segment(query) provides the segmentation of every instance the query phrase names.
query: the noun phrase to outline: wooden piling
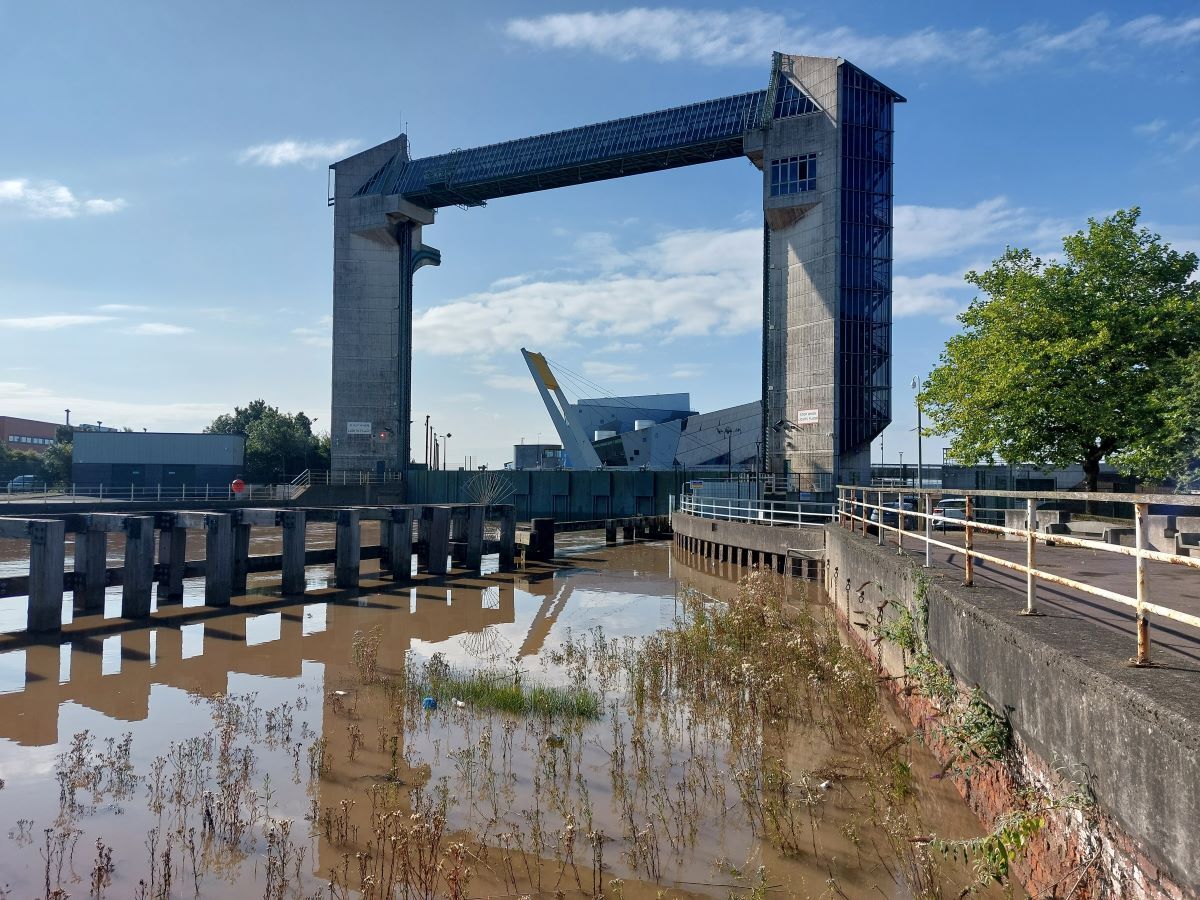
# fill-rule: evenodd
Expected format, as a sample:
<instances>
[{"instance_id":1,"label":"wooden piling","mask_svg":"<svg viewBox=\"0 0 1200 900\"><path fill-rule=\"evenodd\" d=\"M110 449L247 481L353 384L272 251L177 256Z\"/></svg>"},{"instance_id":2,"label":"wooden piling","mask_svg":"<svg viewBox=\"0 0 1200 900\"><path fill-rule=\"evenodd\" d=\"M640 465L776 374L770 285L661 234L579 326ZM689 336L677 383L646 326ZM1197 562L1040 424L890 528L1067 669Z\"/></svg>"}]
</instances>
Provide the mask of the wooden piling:
<instances>
[{"instance_id":1,"label":"wooden piling","mask_svg":"<svg viewBox=\"0 0 1200 900\"><path fill-rule=\"evenodd\" d=\"M187 532L185 528L179 526L174 513L161 513L156 518L156 525L159 531L158 540L158 598L160 602L182 602L184 569L186 561L186 544Z\"/></svg>"},{"instance_id":2,"label":"wooden piling","mask_svg":"<svg viewBox=\"0 0 1200 900\"><path fill-rule=\"evenodd\" d=\"M107 562L107 533L103 530L86 527L75 534L74 567L75 579L73 591L74 607L85 612L95 612L103 610L107 578L106 574Z\"/></svg>"},{"instance_id":3,"label":"wooden piling","mask_svg":"<svg viewBox=\"0 0 1200 900\"><path fill-rule=\"evenodd\" d=\"M468 571L479 573L482 567L485 507L480 504L472 504L467 508L464 563Z\"/></svg>"},{"instance_id":4,"label":"wooden piling","mask_svg":"<svg viewBox=\"0 0 1200 900\"><path fill-rule=\"evenodd\" d=\"M282 531L282 571L281 592L285 595L303 595L306 588L305 559L306 515L303 510L285 510L278 513L278 521Z\"/></svg>"},{"instance_id":5,"label":"wooden piling","mask_svg":"<svg viewBox=\"0 0 1200 900\"><path fill-rule=\"evenodd\" d=\"M129 619L148 617L151 611L152 591L154 575L155 520L153 516L127 516L124 521L125 549L122 597L122 617Z\"/></svg>"},{"instance_id":6,"label":"wooden piling","mask_svg":"<svg viewBox=\"0 0 1200 900\"><path fill-rule=\"evenodd\" d=\"M617 537L616 524L614 520L606 520L605 525L605 543L609 546L617 544Z\"/></svg>"},{"instance_id":7,"label":"wooden piling","mask_svg":"<svg viewBox=\"0 0 1200 900\"><path fill-rule=\"evenodd\" d=\"M203 515L203 524L206 534L206 558L205 601L206 605L220 607L228 606L232 595L233 583L232 560L232 527L230 515L225 513L212 513Z\"/></svg>"},{"instance_id":8,"label":"wooden piling","mask_svg":"<svg viewBox=\"0 0 1200 900\"><path fill-rule=\"evenodd\" d=\"M361 552L361 525L360 512L355 509L337 510L336 536L335 585L339 588L356 588L359 584Z\"/></svg>"},{"instance_id":9,"label":"wooden piling","mask_svg":"<svg viewBox=\"0 0 1200 900\"><path fill-rule=\"evenodd\" d=\"M413 526L414 510L410 507L393 507L390 511L390 520L386 524L385 542L388 549L389 564L393 580L407 583L411 579L413 542Z\"/></svg>"},{"instance_id":10,"label":"wooden piling","mask_svg":"<svg viewBox=\"0 0 1200 900\"><path fill-rule=\"evenodd\" d=\"M30 544L30 571L27 616L27 629L31 632L60 632L62 625L63 577L65 553L65 523L60 520L35 520L28 522L26 531Z\"/></svg>"},{"instance_id":11,"label":"wooden piling","mask_svg":"<svg viewBox=\"0 0 1200 900\"><path fill-rule=\"evenodd\" d=\"M500 508L499 571L512 571L515 565L516 510L513 505L505 505Z\"/></svg>"},{"instance_id":12,"label":"wooden piling","mask_svg":"<svg viewBox=\"0 0 1200 900\"><path fill-rule=\"evenodd\" d=\"M448 571L448 565L451 511L449 507L442 506L427 507L428 517L428 552L427 569L430 574L437 575L445 575Z\"/></svg>"},{"instance_id":13,"label":"wooden piling","mask_svg":"<svg viewBox=\"0 0 1200 900\"><path fill-rule=\"evenodd\" d=\"M232 572L232 592L238 595L244 595L247 589L248 579L248 564L251 533L251 525L243 521L239 511L235 510L232 514L233 518L231 522Z\"/></svg>"}]
</instances>

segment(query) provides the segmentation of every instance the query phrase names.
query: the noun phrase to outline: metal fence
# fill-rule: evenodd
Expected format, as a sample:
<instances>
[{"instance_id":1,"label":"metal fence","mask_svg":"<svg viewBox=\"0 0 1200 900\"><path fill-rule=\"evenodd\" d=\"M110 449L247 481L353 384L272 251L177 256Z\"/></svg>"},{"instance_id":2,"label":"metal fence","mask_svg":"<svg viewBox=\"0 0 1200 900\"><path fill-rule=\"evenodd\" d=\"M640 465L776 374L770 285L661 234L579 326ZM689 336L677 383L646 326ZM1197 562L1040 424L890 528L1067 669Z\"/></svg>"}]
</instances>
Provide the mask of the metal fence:
<instances>
[{"instance_id":1,"label":"metal fence","mask_svg":"<svg viewBox=\"0 0 1200 900\"><path fill-rule=\"evenodd\" d=\"M902 550L906 535L924 546L926 567L930 565L934 546L963 554L966 586L974 584L974 562L980 561L1026 575L1025 615L1037 615L1038 582L1057 584L1134 609L1136 615L1137 651L1134 664L1150 665L1148 613L1200 629L1200 617L1150 601L1145 568L1149 560L1200 570L1200 559L1188 556L1188 546L1200 550L1200 495L1104 494L1103 499L1131 504L1134 514L1128 528L1112 522L1100 530L1105 540L1072 536L1062 522L1047 523L1048 531L1038 531L1039 513L1048 513L1043 504L1096 500L1096 495L1083 492L1023 492L988 490L883 490L853 486L838 486L837 521L840 526L860 531L864 537L873 531L882 547L886 533L894 534L898 550ZM1128 595L1081 579L1063 576L1037 566L1038 544L1060 545L1114 554L1133 559L1135 594ZM975 506L977 498L1004 497L1019 500L1025 509L1019 526L1013 526L1011 510L1005 524L983 520ZM979 532L1019 539L1024 543L1024 563L981 551L974 540ZM937 502L952 498L964 500L961 517L938 512ZM1191 517L1166 514L1151 517L1150 505L1172 508L1186 507L1198 514ZM1175 552L1153 549L1148 545L1153 524ZM962 544L951 540L950 530L962 530ZM1133 546L1124 546L1119 540L1132 530ZM1176 527L1177 521L1195 529L1193 533Z\"/></svg>"},{"instance_id":2,"label":"metal fence","mask_svg":"<svg viewBox=\"0 0 1200 900\"><path fill-rule=\"evenodd\" d=\"M300 488L291 484L246 485L239 493L230 484L198 485L126 485L118 486L92 485L42 485L35 490L10 490L0 494L0 502L62 503L99 501L126 502L166 502L189 501L220 502L242 502L254 500L271 501L290 500L298 496Z\"/></svg>"},{"instance_id":3,"label":"metal fence","mask_svg":"<svg viewBox=\"0 0 1200 900\"><path fill-rule=\"evenodd\" d=\"M738 521L770 526L786 526L790 527L827 525L837 517L831 506L782 501L710 497L694 494L684 494L679 501L679 511L699 517L727 521Z\"/></svg>"}]
</instances>

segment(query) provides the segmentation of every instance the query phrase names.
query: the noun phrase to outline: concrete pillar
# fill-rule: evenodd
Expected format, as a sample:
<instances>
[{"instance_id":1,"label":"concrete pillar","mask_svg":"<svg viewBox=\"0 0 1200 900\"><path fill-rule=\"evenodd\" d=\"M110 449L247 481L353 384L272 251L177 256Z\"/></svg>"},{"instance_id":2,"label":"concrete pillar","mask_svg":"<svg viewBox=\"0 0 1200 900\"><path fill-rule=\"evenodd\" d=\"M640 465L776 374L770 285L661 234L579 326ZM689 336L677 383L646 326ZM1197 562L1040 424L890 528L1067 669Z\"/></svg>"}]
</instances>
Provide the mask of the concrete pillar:
<instances>
[{"instance_id":1,"label":"concrete pillar","mask_svg":"<svg viewBox=\"0 0 1200 900\"><path fill-rule=\"evenodd\" d=\"M232 595L233 578L232 565L232 527L230 514L222 513L205 514L204 523L206 535L206 551L205 602L207 606L221 607L228 606Z\"/></svg>"},{"instance_id":2,"label":"concrete pillar","mask_svg":"<svg viewBox=\"0 0 1200 900\"><path fill-rule=\"evenodd\" d=\"M469 506L456 505L451 508L450 536L452 561L455 566L462 566L466 564L467 549L466 544L468 529Z\"/></svg>"},{"instance_id":3,"label":"concrete pillar","mask_svg":"<svg viewBox=\"0 0 1200 900\"><path fill-rule=\"evenodd\" d=\"M429 514L428 537L428 554L427 569L430 574L437 575L446 575L448 570L448 564L451 512L450 508L443 506L435 506L428 509Z\"/></svg>"},{"instance_id":4,"label":"concrete pillar","mask_svg":"<svg viewBox=\"0 0 1200 900\"><path fill-rule=\"evenodd\" d=\"M279 520L282 530L282 563L281 592L285 595L302 595L306 588L305 562L306 516L304 510L286 510L279 513Z\"/></svg>"},{"instance_id":5,"label":"concrete pillar","mask_svg":"<svg viewBox=\"0 0 1200 900\"><path fill-rule=\"evenodd\" d=\"M432 520L432 507L414 507L414 517L417 522L417 540L418 568L428 571L429 553L429 536Z\"/></svg>"},{"instance_id":6,"label":"concrete pillar","mask_svg":"<svg viewBox=\"0 0 1200 900\"><path fill-rule=\"evenodd\" d=\"M527 553L528 558L537 561L549 561L553 559L555 550L554 518L537 518L531 520L531 534L530 543Z\"/></svg>"},{"instance_id":7,"label":"concrete pillar","mask_svg":"<svg viewBox=\"0 0 1200 900\"><path fill-rule=\"evenodd\" d=\"M612 520L606 520L605 525L605 543L609 546L617 544L616 529L616 523Z\"/></svg>"},{"instance_id":8,"label":"concrete pillar","mask_svg":"<svg viewBox=\"0 0 1200 900\"><path fill-rule=\"evenodd\" d=\"M187 529L172 526L159 529L159 565L161 569L158 582L158 596L160 603L182 601L183 591L184 568L186 560L186 549Z\"/></svg>"},{"instance_id":9,"label":"concrete pillar","mask_svg":"<svg viewBox=\"0 0 1200 900\"><path fill-rule=\"evenodd\" d=\"M356 588L359 583L361 548L361 530L360 511L353 509L337 510L336 538L335 585L340 588Z\"/></svg>"},{"instance_id":10,"label":"concrete pillar","mask_svg":"<svg viewBox=\"0 0 1200 900\"><path fill-rule=\"evenodd\" d=\"M248 577L248 562L251 531L251 525L236 521L231 524L231 534L232 556L231 562L232 574L232 592L238 595L244 595L247 589Z\"/></svg>"},{"instance_id":11,"label":"concrete pillar","mask_svg":"<svg viewBox=\"0 0 1200 900\"><path fill-rule=\"evenodd\" d=\"M472 504L467 510L465 539L466 547L464 559L466 568L473 572L480 572L482 567L484 522L485 516L485 507L480 504Z\"/></svg>"},{"instance_id":12,"label":"concrete pillar","mask_svg":"<svg viewBox=\"0 0 1200 900\"><path fill-rule=\"evenodd\" d=\"M515 565L515 550L516 516L515 506L506 505L501 508L499 559L499 570L504 571L511 571Z\"/></svg>"},{"instance_id":13,"label":"concrete pillar","mask_svg":"<svg viewBox=\"0 0 1200 900\"><path fill-rule=\"evenodd\" d=\"M31 632L57 632L61 630L64 575L65 545L65 522L53 520L41 520L28 523L28 533L30 545L30 564L29 593L27 613L27 629Z\"/></svg>"},{"instance_id":14,"label":"concrete pillar","mask_svg":"<svg viewBox=\"0 0 1200 900\"><path fill-rule=\"evenodd\" d=\"M103 610L106 584L107 552L107 532L89 529L75 534L74 561L75 584L74 589L74 604L76 608L85 612L98 612Z\"/></svg>"},{"instance_id":15,"label":"concrete pillar","mask_svg":"<svg viewBox=\"0 0 1200 900\"><path fill-rule=\"evenodd\" d=\"M385 541L388 548L389 564L393 580L407 583L411 577L413 536L413 516L414 510L410 507L393 507L390 511L391 518L386 524Z\"/></svg>"},{"instance_id":16,"label":"concrete pillar","mask_svg":"<svg viewBox=\"0 0 1200 900\"><path fill-rule=\"evenodd\" d=\"M129 619L148 617L150 613L154 563L155 519L151 516L129 516L124 521L125 549L122 600L122 617Z\"/></svg>"},{"instance_id":17,"label":"concrete pillar","mask_svg":"<svg viewBox=\"0 0 1200 900\"><path fill-rule=\"evenodd\" d=\"M629 542L634 540L635 536L634 526L630 525L624 525L622 529L622 537L624 541Z\"/></svg>"}]
</instances>

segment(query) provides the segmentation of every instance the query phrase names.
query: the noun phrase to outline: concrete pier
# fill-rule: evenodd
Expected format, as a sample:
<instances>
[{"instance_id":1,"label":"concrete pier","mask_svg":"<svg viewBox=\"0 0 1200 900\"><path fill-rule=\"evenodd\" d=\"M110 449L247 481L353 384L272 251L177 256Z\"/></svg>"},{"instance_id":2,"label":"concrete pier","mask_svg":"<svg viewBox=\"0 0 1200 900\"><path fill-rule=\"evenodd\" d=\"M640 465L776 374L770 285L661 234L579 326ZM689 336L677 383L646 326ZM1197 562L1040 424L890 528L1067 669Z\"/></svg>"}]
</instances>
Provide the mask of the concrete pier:
<instances>
[{"instance_id":1,"label":"concrete pier","mask_svg":"<svg viewBox=\"0 0 1200 900\"><path fill-rule=\"evenodd\" d=\"M361 557L361 515L358 509L345 509L337 511L336 528L336 546L335 585L340 588L358 588Z\"/></svg>"},{"instance_id":2,"label":"concrete pier","mask_svg":"<svg viewBox=\"0 0 1200 900\"><path fill-rule=\"evenodd\" d=\"M28 631L56 631L62 628L62 598L68 589L80 614L103 613L106 586L122 586L122 617L135 620L151 616L156 585L159 603L182 601L185 579L203 577L205 606L229 607L233 596L245 593L250 572L280 571L282 595L304 595L307 565L334 563L334 583L341 588L357 588L362 559L380 559L383 571L391 570L393 581L406 582L411 578L413 553L418 550L428 574L447 575L452 545L470 571L481 572L484 553L497 552L501 571L513 570L518 536L513 505L449 504L429 507L392 506L328 509L277 509L245 507L228 513L170 509L149 516L108 513L73 513L46 519L0 517L0 537L29 541L31 573L0 576L0 597L30 596ZM251 528L280 528L281 553L255 556L249 554ZM307 549L306 526L312 520L336 524L335 548ZM126 549L123 565L108 569L106 554L109 533L122 532ZM204 531L204 558L189 560L185 556L188 531ZM362 547L361 522L381 522L381 544ZM553 520L543 520L538 540L553 553ZM66 533L75 535L73 572L64 571ZM418 514L424 542L413 545L413 528ZM488 519L499 524L498 539L485 537ZM456 519L458 540L451 544L451 519Z\"/></svg>"}]
</instances>

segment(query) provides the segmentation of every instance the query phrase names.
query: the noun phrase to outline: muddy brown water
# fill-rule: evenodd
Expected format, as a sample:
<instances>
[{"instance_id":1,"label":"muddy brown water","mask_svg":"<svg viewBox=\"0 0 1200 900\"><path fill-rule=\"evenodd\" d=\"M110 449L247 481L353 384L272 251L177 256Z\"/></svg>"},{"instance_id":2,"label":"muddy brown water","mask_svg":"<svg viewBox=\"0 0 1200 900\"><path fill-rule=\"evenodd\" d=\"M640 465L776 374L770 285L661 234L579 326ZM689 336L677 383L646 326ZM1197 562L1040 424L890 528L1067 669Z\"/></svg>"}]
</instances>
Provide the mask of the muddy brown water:
<instances>
[{"instance_id":1,"label":"muddy brown water","mask_svg":"<svg viewBox=\"0 0 1200 900\"><path fill-rule=\"evenodd\" d=\"M188 580L184 603L162 609L147 628L119 620L119 588L108 591L105 615L74 619L53 646L0 633L0 897L299 897L358 896L375 807L408 812L429 798L445 805L446 835L479 856L463 896L586 895L602 887L608 896L705 896L914 897L882 837L848 827L863 799L847 784L824 789L801 852L783 855L751 825L738 802L735 768L756 763L717 730L697 728L690 710L663 708L653 722L633 721L617 694L605 694L603 716L567 732L560 750L556 723L483 711L442 696L437 711L420 711L419 697L403 697L405 668L440 654L456 669L514 667L547 684L570 679L562 649L602 637L626 646L673 623L685 587L719 598L733 590L740 571L727 566L700 572L679 564L665 542L604 547L593 535L571 535L555 565L510 574L486 573L398 586L374 579L366 562L363 591L335 591L328 568L309 566L309 593L302 602L283 602L271 594L277 575L251 574L249 595L218 614L202 610L202 581ZM920 826L950 839L978 836L981 828L922 747L912 746L910 760ZM774 753L800 771L836 750L814 733L788 729L764 736L756 754ZM402 687L380 691L362 679L363 636L375 634L371 666ZM21 543L0 541L0 575L28 569ZM0 599L0 632L16 632L24 618L23 599ZM956 896L971 874L962 866L945 868L944 896ZM255 528L251 553L277 552L278 534ZM120 537L109 546L111 565L121 562ZM615 775L617 746L632 756ZM310 547L333 538L314 526Z\"/></svg>"}]
</instances>

